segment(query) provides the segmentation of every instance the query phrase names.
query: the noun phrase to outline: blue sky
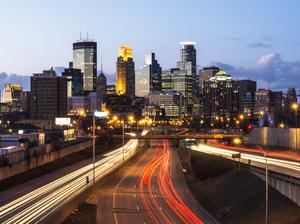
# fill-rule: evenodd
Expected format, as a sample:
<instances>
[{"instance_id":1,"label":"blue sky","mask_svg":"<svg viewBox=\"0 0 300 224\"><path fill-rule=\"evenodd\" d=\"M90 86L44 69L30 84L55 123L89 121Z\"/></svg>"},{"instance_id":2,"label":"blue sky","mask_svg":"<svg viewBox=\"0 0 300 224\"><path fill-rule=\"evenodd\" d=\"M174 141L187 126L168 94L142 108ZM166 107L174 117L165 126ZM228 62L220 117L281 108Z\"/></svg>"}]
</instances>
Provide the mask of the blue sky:
<instances>
[{"instance_id":1,"label":"blue sky","mask_svg":"<svg viewBox=\"0 0 300 224\"><path fill-rule=\"evenodd\" d=\"M67 66L72 57L72 42L79 39L80 30L84 34L88 31L91 38L98 42L98 62L102 53L104 71L110 74L115 73L115 62L118 47L123 44L129 44L133 49L136 66L142 65L145 53L151 50L155 52L158 60L164 69L174 67L179 56L179 42L183 40L192 40L197 42L197 65L202 66L213 64L222 65L230 71L236 77L254 78L259 80L261 87L283 89L290 85L300 84L290 81L299 79L300 71L300 29L298 29L300 18L299 10L300 6L300 1L294 0L251 0L246 1L230 0L129 0L125 1L119 0L99 1L87 0L28 0L24 1L10 0L1 0L0 41L0 82L5 82L18 80L19 75L28 75L55 66ZM291 72L285 74L287 68ZM279 74L272 75L275 72Z\"/></svg>"}]
</instances>

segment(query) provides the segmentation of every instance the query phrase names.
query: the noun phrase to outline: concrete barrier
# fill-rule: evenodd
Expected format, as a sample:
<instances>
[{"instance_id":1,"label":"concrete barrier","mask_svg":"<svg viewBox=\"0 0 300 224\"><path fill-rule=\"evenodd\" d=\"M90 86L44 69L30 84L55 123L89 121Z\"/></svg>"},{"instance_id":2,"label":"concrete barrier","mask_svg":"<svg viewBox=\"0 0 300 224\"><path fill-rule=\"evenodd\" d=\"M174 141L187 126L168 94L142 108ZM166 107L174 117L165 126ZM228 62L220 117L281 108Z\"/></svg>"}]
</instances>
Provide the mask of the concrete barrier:
<instances>
[{"instance_id":1,"label":"concrete barrier","mask_svg":"<svg viewBox=\"0 0 300 224\"><path fill-rule=\"evenodd\" d=\"M263 128L254 128L248 137L248 142L261 145L280 146L286 147L290 148L300 150L300 128L290 128L286 129L278 128L273 128L265 127Z\"/></svg>"},{"instance_id":2,"label":"concrete barrier","mask_svg":"<svg viewBox=\"0 0 300 224\"><path fill-rule=\"evenodd\" d=\"M56 151L52 151L52 152L36 156L24 161L0 168L0 181L10 177L21 173L40 166L53 161L64 157L68 155L88 148L92 146L92 140L88 140L88 141L77 143L79 144L69 146Z\"/></svg>"}]
</instances>

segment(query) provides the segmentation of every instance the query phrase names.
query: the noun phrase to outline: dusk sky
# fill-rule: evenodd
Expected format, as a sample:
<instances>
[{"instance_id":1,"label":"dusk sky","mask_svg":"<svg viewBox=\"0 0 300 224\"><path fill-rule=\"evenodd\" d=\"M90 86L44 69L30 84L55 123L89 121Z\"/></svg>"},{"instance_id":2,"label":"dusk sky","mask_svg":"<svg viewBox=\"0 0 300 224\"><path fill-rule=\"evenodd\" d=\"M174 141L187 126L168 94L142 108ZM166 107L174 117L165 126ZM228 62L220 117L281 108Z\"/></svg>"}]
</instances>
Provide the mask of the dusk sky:
<instances>
[{"instance_id":1,"label":"dusk sky","mask_svg":"<svg viewBox=\"0 0 300 224\"><path fill-rule=\"evenodd\" d=\"M28 78L19 75L28 75L53 67L66 67L72 59L72 43L78 39L81 31L84 37L89 32L89 37L98 42L98 64L100 64L100 54L103 58L103 68L105 73L114 74L117 51L120 45L127 44L133 48L135 62L137 67L143 64L145 52L154 51L159 62L164 70L175 66L179 57L180 41L185 40L195 41L197 50L197 63L199 67L213 64L218 65L227 70L236 78L245 78L254 79L259 82L259 87L278 89L285 89L289 86L299 87L300 83L300 31L299 27L300 16L299 12L300 1L294 0L254 0L248 1L226 0L175 0L169 1L157 0L97 1L87 0L83 1L75 0L48 0L42 1L32 0L20 1L14 0L6 1L2 0L0 26L1 30L0 41L0 88L4 83L16 81L23 82L25 89L29 88Z\"/></svg>"}]
</instances>

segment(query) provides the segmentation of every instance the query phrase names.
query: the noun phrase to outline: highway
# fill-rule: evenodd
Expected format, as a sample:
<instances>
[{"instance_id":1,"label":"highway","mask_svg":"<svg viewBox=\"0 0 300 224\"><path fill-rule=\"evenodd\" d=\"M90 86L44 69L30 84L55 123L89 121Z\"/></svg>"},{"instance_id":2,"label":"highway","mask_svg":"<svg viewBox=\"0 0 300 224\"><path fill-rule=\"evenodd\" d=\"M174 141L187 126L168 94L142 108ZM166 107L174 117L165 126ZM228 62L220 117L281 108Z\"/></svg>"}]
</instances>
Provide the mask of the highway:
<instances>
[{"instance_id":1,"label":"highway","mask_svg":"<svg viewBox=\"0 0 300 224\"><path fill-rule=\"evenodd\" d=\"M129 223L133 224L138 223L159 223L163 224L180 223L193 223L197 224L208 223L217 223L197 202L190 193L184 179L180 162L175 150L171 149L167 140L151 140L151 145L141 157L133 164L127 166L115 177L104 186L100 188L96 194L92 196L92 200L98 204L98 223Z\"/></svg>"},{"instance_id":2,"label":"highway","mask_svg":"<svg viewBox=\"0 0 300 224\"><path fill-rule=\"evenodd\" d=\"M58 179L51 182L28 193L2 205L2 201L0 201L1 205L0 210L0 223L42 223L44 219L54 211L61 208L66 203L84 191L85 189L93 184L93 165L89 164L78 169ZM135 154L138 146L138 140L130 140L126 145L104 155L104 157L95 162L95 181L99 180L106 175L110 173L121 165L123 161L123 155L126 161ZM146 132L142 133L146 135Z\"/></svg>"},{"instance_id":3,"label":"highway","mask_svg":"<svg viewBox=\"0 0 300 224\"><path fill-rule=\"evenodd\" d=\"M216 146L211 146L203 144L199 144L198 146L191 146L191 150L200 152L213 155L220 156L230 159L236 158L235 160L238 161L237 157L241 156L240 157L240 162L253 165L260 168L264 168L266 163L266 158L262 155L255 155L251 152L243 151L243 152L230 149L226 149ZM300 178L300 163L296 161L292 161L288 159L279 158L267 157L267 163L270 170L282 174L295 177Z\"/></svg>"}]
</instances>

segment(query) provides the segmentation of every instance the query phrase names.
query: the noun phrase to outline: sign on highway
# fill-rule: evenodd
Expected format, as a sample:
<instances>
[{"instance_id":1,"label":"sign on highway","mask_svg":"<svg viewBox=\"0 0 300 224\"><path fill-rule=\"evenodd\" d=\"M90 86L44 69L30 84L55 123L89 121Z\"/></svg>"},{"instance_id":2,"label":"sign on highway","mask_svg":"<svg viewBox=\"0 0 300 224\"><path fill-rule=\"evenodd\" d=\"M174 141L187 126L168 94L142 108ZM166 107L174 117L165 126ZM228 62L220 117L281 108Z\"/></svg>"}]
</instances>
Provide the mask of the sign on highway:
<instances>
[{"instance_id":1,"label":"sign on highway","mask_svg":"<svg viewBox=\"0 0 300 224\"><path fill-rule=\"evenodd\" d=\"M213 138L220 139L224 138L224 134L213 134Z\"/></svg>"}]
</instances>

